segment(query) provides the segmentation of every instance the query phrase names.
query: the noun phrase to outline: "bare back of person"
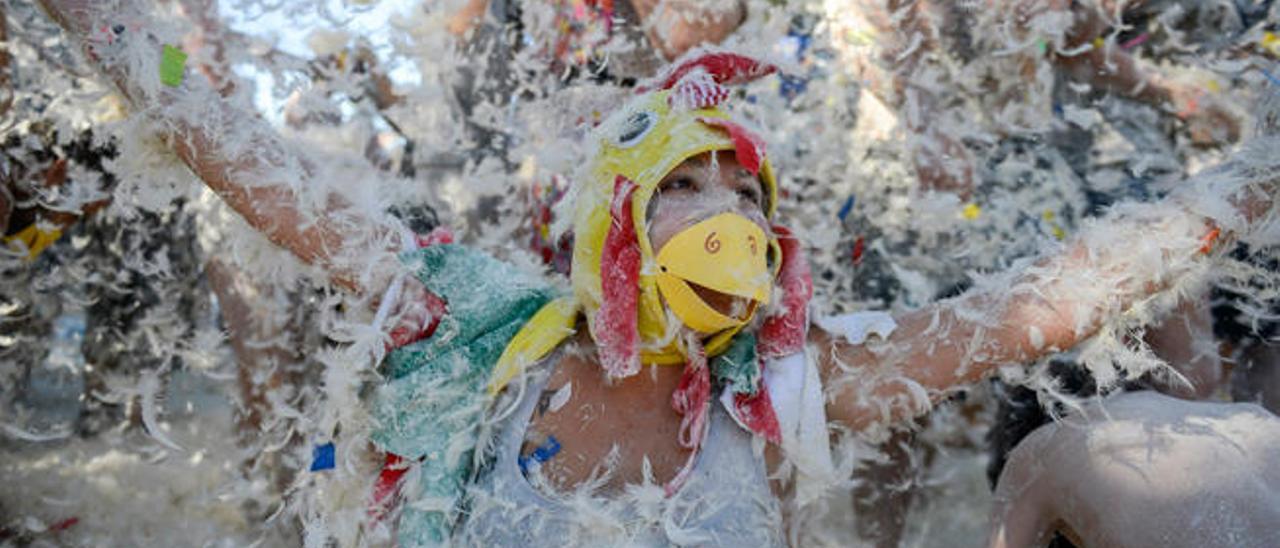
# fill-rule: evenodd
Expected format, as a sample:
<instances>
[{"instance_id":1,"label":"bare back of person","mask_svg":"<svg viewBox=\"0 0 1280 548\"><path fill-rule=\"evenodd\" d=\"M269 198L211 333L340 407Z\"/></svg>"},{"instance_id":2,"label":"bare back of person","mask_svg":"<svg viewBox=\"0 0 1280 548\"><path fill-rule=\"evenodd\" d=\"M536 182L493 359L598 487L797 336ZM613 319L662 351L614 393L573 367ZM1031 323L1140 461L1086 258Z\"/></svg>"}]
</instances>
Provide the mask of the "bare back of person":
<instances>
[{"instance_id":1,"label":"bare back of person","mask_svg":"<svg viewBox=\"0 0 1280 548\"><path fill-rule=\"evenodd\" d=\"M1184 401L1152 392L1134 392L1090 404L1073 416L1035 431L1014 452L1000 480L989 547L1036 545L1055 531L1062 532L1078 546L1218 546L1249 547L1276 546L1280 541L1280 470L1280 419L1255 405Z\"/></svg>"}]
</instances>

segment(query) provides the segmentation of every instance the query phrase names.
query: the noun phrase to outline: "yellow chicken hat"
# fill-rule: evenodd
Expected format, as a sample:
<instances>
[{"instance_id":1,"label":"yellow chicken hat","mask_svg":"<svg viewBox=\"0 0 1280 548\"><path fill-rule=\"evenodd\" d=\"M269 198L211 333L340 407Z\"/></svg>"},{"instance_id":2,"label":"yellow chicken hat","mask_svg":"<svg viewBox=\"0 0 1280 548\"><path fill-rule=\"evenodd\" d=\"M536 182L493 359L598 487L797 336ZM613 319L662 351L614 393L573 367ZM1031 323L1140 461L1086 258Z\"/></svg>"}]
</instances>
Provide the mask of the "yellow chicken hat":
<instances>
[{"instance_id":1,"label":"yellow chicken hat","mask_svg":"<svg viewBox=\"0 0 1280 548\"><path fill-rule=\"evenodd\" d=\"M521 329L502 354L489 387L494 394L528 365L539 361L572 333L579 313L585 315L602 363L610 377L626 377L639 371L641 364L685 365L688 352L677 339L667 307L680 308L680 320L709 336L702 342L706 357L723 352L732 337L746 325L757 306L744 318L727 318L708 308L687 284L691 282L724 291L695 272L681 271L676 260L656 257L648 236L646 212L661 180L684 161L709 151L733 151L740 164L760 177L766 192L765 214L771 221L777 206L777 184L761 140L718 106L730 97L726 85L748 81L773 72L776 67L739 54L716 52L696 56L669 69L653 86L638 88L638 95L603 122L591 133L592 158L576 192L573 257L571 275L573 294L547 304ZM757 269L768 263L775 272L782 259L776 239L753 226L756 232L740 227L744 245L727 245ZM771 278L761 287L724 290L752 297L760 305L768 303ZM730 219L711 219L708 226L735 222ZM674 238L666 247L681 248Z\"/></svg>"}]
</instances>

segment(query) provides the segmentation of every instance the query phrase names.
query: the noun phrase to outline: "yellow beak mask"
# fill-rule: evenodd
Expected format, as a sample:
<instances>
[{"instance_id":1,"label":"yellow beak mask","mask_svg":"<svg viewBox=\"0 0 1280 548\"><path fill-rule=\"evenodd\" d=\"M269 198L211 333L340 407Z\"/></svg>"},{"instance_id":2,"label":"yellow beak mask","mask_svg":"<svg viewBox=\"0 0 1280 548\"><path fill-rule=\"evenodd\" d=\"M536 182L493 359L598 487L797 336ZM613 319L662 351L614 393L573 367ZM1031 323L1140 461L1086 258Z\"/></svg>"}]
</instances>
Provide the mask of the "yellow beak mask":
<instances>
[{"instance_id":1,"label":"yellow beak mask","mask_svg":"<svg viewBox=\"0 0 1280 548\"><path fill-rule=\"evenodd\" d=\"M761 228L743 216L731 213L723 213L698 223L677 234L661 248L656 257L659 271L656 280L659 292L669 307L685 325L699 332L711 334L741 326L753 316L758 305L769 303L773 280L766 258L767 247L770 242ZM735 316L726 315L704 301L691 285L747 300L746 310Z\"/></svg>"},{"instance_id":2,"label":"yellow beak mask","mask_svg":"<svg viewBox=\"0 0 1280 548\"><path fill-rule=\"evenodd\" d=\"M776 239L755 223L734 213L721 213L690 226L670 239L656 255L649 240L646 212L661 180L684 161L706 152L732 152L740 164L759 177L766 191L765 217L772 220L777 200L777 185L761 141L718 107L730 94L721 84L739 83L772 72L773 67L742 56L722 53L706 55L672 68L657 87L636 97L599 125L590 136L591 158L584 175L575 179L574 249L571 276L573 295L549 303L532 318L504 350L489 387L495 393L526 366L542 358L572 334L579 314L586 318L603 367L615 379L637 373L641 364L684 365L688 352L676 335L679 322L703 335L702 345L708 358L724 351L733 335L747 325L761 306L768 304L776 270L782 259ZM739 298L746 305L735 314L723 314L699 296L699 288Z\"/></svg>"}]
</instances>

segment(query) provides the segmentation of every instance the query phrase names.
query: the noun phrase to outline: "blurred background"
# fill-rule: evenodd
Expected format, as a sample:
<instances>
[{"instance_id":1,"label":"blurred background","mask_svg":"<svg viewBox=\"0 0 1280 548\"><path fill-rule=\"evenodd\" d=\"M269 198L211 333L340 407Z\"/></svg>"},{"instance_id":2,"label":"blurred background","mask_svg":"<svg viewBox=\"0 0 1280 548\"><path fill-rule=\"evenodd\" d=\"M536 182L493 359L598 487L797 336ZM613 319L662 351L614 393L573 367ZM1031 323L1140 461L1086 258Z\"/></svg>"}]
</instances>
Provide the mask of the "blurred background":
<instances>
[{"instance_id":1,"label":"blurred background","mask_svg":"<svg viewBox=\"0 0 1280 548\"><path fill-rule=\"evenodd\" d=\"M445 225L469 243L552 279L567 280L569 236L563 199L584 159L584 133L668 62L699 48L724 48L769 59L781 73L734 89L733 109L763 134L782 188L781 216L810 248L818 313L909 309L956 294L982 275L1052 247L1117 201L1155 199L1223 156L1253 131L1256 99L1280 84L1280 10L1269 1L843 0L161 0L102 35L157 32L185 54L186 78L208 78L223 100L257 114L313 159L326 184L376 214L397 216L420 234ZM274 546L378 543L357 527L378 463L370 454L339 454L332 470L333 439L361 434L333 426L377 379L375 364L341 350L369 320L332 286L252 230L193 177L113 90L104 85L52 21L28 1L8 0L0 9L0 331L0 545ZM992 484L1010 447L1074 398L1156 382L1138 375L1102 387L1065 354L959 394L910 430L842 444L843 457L854 470L849 487L827 501L824 526L804 535L805 545L965 546L985 539ZM1179 310L1185 333L1155 333L1152 345L1184 357L1193 389L1156 387L1188 398L1280 404L1280 384L1271 347L1274 289L1262 283L1218 287ZM1240 268L1274 272L1274 252L1241 247L1234 256Z\"/></svg>"}]
</instances>

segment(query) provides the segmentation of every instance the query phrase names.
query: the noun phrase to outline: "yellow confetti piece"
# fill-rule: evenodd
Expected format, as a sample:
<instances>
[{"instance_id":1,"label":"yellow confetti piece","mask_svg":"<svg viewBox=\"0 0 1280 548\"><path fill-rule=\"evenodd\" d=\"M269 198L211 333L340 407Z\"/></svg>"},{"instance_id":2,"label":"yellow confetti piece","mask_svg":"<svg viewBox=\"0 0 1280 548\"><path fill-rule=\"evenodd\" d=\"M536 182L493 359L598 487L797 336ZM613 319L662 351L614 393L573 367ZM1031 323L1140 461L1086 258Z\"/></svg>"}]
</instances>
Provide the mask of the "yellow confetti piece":
<instances>
[{"instance_id":1,"label":"yellow confetti piece","mask_svg":"<svg viewBox=\"0 0 1280 548\"><path fill-rule=\"evenodd\" d=\"M866 46L874 44L876 41L876 33L873 31L864 29L862 30L851 30L846 33L846 41L855 46Z\"/></svg>"},{"instance_id":2,"label":"yellow confetti piece","mask_svg":"<svg viewBox=\"0 0 1280 548\"><path fill-rule=\"evenodd\" d=\"M61 236L61 230L56 228L47 231L39 228L38 223L33 223L22 230L6 238L5 242L12 251L27 251L26 261L34 261L43 250L58 240Z\"/></svg>"},{"instance_id":3,"label":"yellow confetti piece","mask_svg":"<svg viewBox=\"0 0 1280 548\"><path fill-rule=\"evenodd\" d=\"M1216 79L1212 79L1207 82L1206 86L1211 92L1216 93L1220 92L1220 85Z\"/></svg>"},{"instance_id":4,"label":"yellow confetti piece","mask_svg":"<svg viewBox=\"0 0 1280 548\"><path fill-rule=\"evenodd\" d=\"M531 155L527 155L522 161L517 172L518 178L523 181L532 181L537 173L537 161L535 157Z\"/></svg>"},{"instance_id":5,"label":"yellow confetti piece","mask_svg":"<svg viewBox=\"0 0 1280 548\"><path fill-rule=\"evenodd\" d=\"M1105 40L1101 37L1097 37L1092 41L1093 47L1099 49L1105 46Z\"/></svg>"},{"instance_id":6,"label":"yellow confetti piece","mask_svg":"<svg viewBox=\"0 0 1280 548\"><path fill-rule=\"evenodd\" d=\"M1262 48L1267 51L1276 56L1280 56L1280 37L1277 37L1273 32L1266 32L1260 41Z\"/></svg>"},{"instance_id":7,"label":"yellow confetti piece","mask_svg":"<svg viewBox=\"0 0 1280 548\"><path fill-rule=\"evenodd\" d=\"M1053 220L1057 217L1054 211L1047 209L1042 212L1042 219L1049 224L1050 230L1054 237L1058 240L1063 240L1066 235L1065 231Z\"/></svg>"},{"instance_id":8,"label":"yellow confetti piece","mask_svg":"<svg viewBox=\"0 0 1280 548\"><path fill-rule=\"evenodd\" d=\"M972 221L980 217L981 213L981 208L976 204L970 203L965 205L961 213L964 219Z\"/></svg>"}]
</instances>

